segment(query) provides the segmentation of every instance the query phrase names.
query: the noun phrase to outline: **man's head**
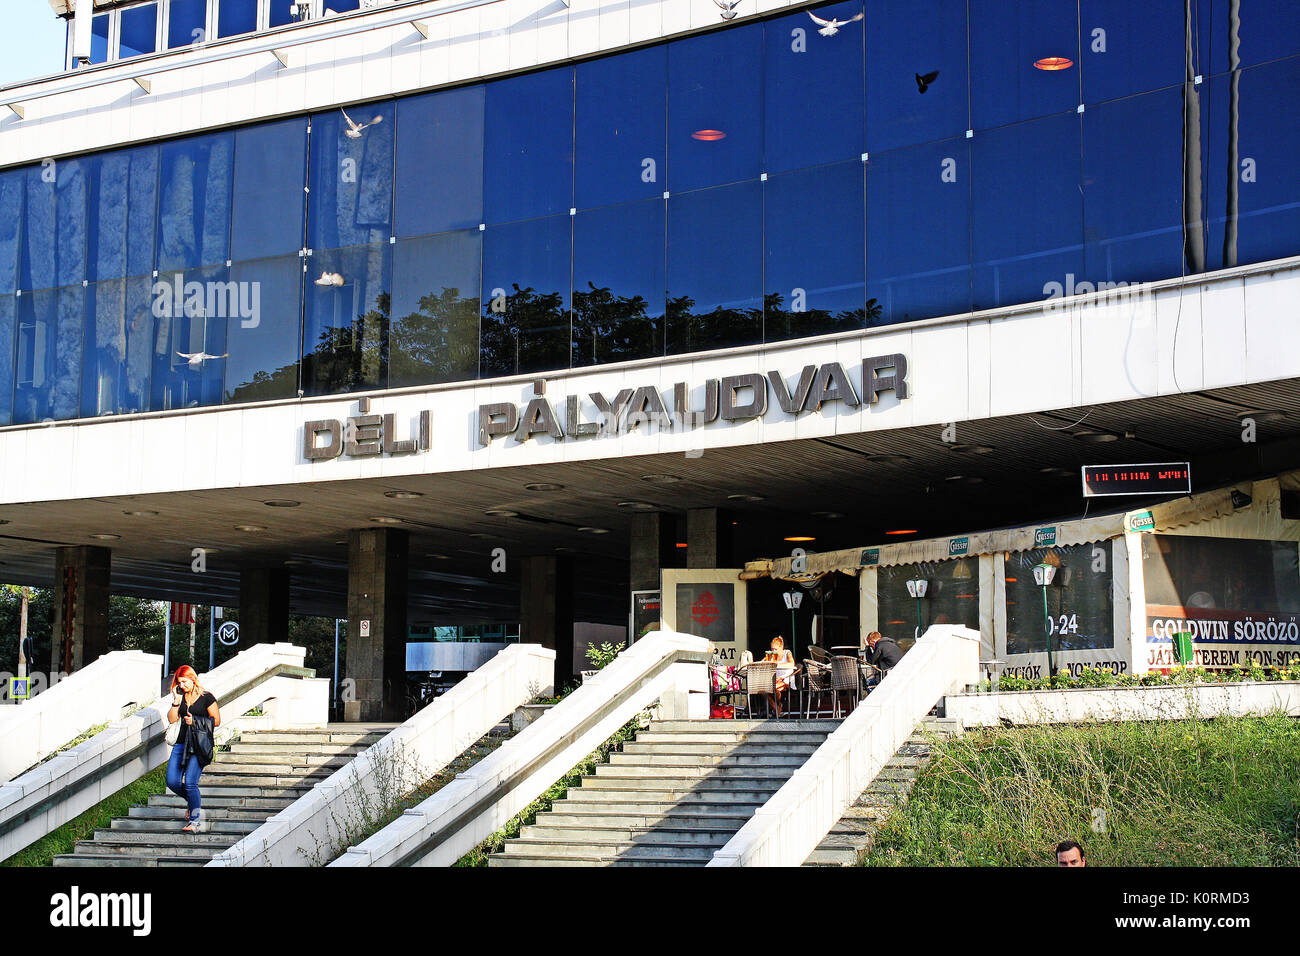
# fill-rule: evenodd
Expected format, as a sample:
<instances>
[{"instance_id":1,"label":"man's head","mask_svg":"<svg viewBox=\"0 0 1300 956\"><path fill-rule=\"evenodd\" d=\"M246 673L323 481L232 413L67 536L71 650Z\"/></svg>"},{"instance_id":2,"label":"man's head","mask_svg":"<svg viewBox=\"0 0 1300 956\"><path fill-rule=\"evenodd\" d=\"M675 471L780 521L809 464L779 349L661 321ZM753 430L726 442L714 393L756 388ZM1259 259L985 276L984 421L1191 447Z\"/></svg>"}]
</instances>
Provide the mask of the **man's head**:
<instances>
[{"instance_id":1,"label":"man's head","mask_svg":"<svg viewBox=\"0 0 1300 956\"><path fill-rule=\"evenodd\" d=\"M1082 846L1074 840L1067 840L1060 843L1056 849L1057 867L1086 867L1086 858Z\"/></svg>"},{"instance_id":2,"label":"man's head","mask_svg":"<svg viewBox=\"0 0 1300 956\"><path fill-rule=\"evenodd\" d=\"M877 631L873 631L868 634L866 639L869 646L874 647L882 638L882 634Z\"/></svg>"}]
</instances>

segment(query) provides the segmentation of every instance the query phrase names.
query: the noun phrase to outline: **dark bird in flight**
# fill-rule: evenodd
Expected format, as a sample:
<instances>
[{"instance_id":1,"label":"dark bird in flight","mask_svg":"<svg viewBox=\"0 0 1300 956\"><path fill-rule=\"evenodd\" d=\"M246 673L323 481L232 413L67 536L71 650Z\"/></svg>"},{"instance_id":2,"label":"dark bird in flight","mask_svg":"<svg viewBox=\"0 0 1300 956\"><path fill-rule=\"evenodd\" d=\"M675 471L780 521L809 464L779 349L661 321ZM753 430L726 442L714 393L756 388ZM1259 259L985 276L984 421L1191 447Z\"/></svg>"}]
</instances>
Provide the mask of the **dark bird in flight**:
<instances>
[{"instance_id":1,"label":"dark bird in flight","mask_svg":"<svg viewBox=\"0 0 1300 956\"><path fill-rule=\"evenodd\" d=\"M924 94L932 83L937 79L940 71L936 71L923 75L915 73L915 80L920 94Z\"/></svg>"}]
</instances>

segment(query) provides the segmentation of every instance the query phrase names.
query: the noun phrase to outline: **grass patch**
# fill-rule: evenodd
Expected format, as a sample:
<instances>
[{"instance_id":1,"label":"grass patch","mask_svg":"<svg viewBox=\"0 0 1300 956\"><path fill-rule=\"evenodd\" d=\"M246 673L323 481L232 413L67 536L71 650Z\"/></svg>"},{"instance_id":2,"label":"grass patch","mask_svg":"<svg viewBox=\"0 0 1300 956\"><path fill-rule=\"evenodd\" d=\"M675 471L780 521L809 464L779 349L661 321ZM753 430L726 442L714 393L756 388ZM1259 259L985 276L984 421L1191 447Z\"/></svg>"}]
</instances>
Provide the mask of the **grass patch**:
<instances>
[{"instance_id":1,"label":"grass patch","mask_svg":"<svg viewBox=\"0 0 1300 956\"><path fill-rule=\"evenodd\" d=\"M7 859L0 866L20 867L51 866L55 855L73 852L76 841L92 839L96 828L107 828L114 817L126 816L132 806L147 803L150 796L165 793L165 766L160 766L116 793Z\"/></svg>"},{"instance_id":2,"label":"grass patch","mask_svg":"<svg viewBox=\"0 0 1300 956\"><path fill-rule=\"evenodd\" d=\"M920 775L907 803L886 821L862 864L872 866L1054 866L1053 847L1067 837L1083 842L1092 866L1298 866L1300 857L1300 721L1282 716L1146 722L1125 722L986 729L937 743L929 766Z\"/></svg>"}]
</instances>

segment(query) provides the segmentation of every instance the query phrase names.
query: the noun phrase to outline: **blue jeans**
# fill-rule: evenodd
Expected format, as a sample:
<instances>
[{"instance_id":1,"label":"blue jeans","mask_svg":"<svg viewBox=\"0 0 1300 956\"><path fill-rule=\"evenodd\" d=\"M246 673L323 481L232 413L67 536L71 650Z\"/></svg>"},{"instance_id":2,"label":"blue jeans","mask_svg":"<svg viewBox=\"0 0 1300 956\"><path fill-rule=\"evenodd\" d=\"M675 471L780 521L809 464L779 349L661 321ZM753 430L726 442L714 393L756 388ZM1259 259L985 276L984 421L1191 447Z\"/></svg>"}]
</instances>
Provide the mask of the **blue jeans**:
<instances>
[{"instance_id":1,"label":"blue jeans","mask_svg":"<svg viewBox=\"0 0 1300 956\"><path fill-rule=\"evenodd\" d=\"M192 754L188 756L188 764L181 768L185 757L185 745L179 742L173 748L166 772L166 785L174 794L186 798L190 823L198 823L200 818L201 798L198 783L202 770L197 757Z\"/></svg>"}]
</instances>

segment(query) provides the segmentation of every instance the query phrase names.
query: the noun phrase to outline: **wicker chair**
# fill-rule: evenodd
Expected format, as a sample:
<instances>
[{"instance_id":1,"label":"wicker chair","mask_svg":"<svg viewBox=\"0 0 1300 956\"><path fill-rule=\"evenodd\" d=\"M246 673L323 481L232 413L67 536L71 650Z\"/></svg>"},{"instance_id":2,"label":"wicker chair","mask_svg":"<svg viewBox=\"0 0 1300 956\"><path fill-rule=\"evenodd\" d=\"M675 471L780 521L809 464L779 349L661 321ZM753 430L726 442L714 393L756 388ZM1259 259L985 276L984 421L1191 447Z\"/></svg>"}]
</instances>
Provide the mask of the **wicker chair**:
<instances>
[{"instance_id":1,"label":"wicker chair","mask_svg":"<svg viewBox=\"0 0 1300 956\"><path fill-rule=\"evenodd\" d=\"M825 695L833 693L831 683L831 668L812 660L804 660L804 694L805 702L804 715L807 719L811 714L811 706L814 698L823 699ZM834 703L832 700L832 708L829 712L818 708L818 716L834 713Z\"/></svg>"},{"instance_id":2,"label":"wicker chair","mask_svg":"<svg viewBox=\"0 0 1300 956\"><path fill-rule=\"evenodd\" d=\"M776 695L775 676L776 667L775 663L765 662L755 662L750 664L745 668L747 701L749 714L753 716L753 708L752 697L756 695Z\"/></svg>"},{"instance_id":3,"label":"wicker chair","mask_svg":"<svg viewBox=\"0 0 1300 956\"><path fill-rule=\"evenodd\" d=\"M840 695L846 693L851 694L852 704L848 709L850 713L860 700L860 681L859 662L856 657L834 656L831 660L831 685L834 696L835 717L841 716L840 703Z\"/></svg>"},{"instance_id":4,"label":"wicker chair","mask_svg":"<svg viewBox=\"0 0 1300 956\"><path fill-rule=\"evenodd\" d=\"M829 652L818 645L813 644L807 647L812 660L816 663L829 666L831 656Z\"/></svg>"}]
</instances>

